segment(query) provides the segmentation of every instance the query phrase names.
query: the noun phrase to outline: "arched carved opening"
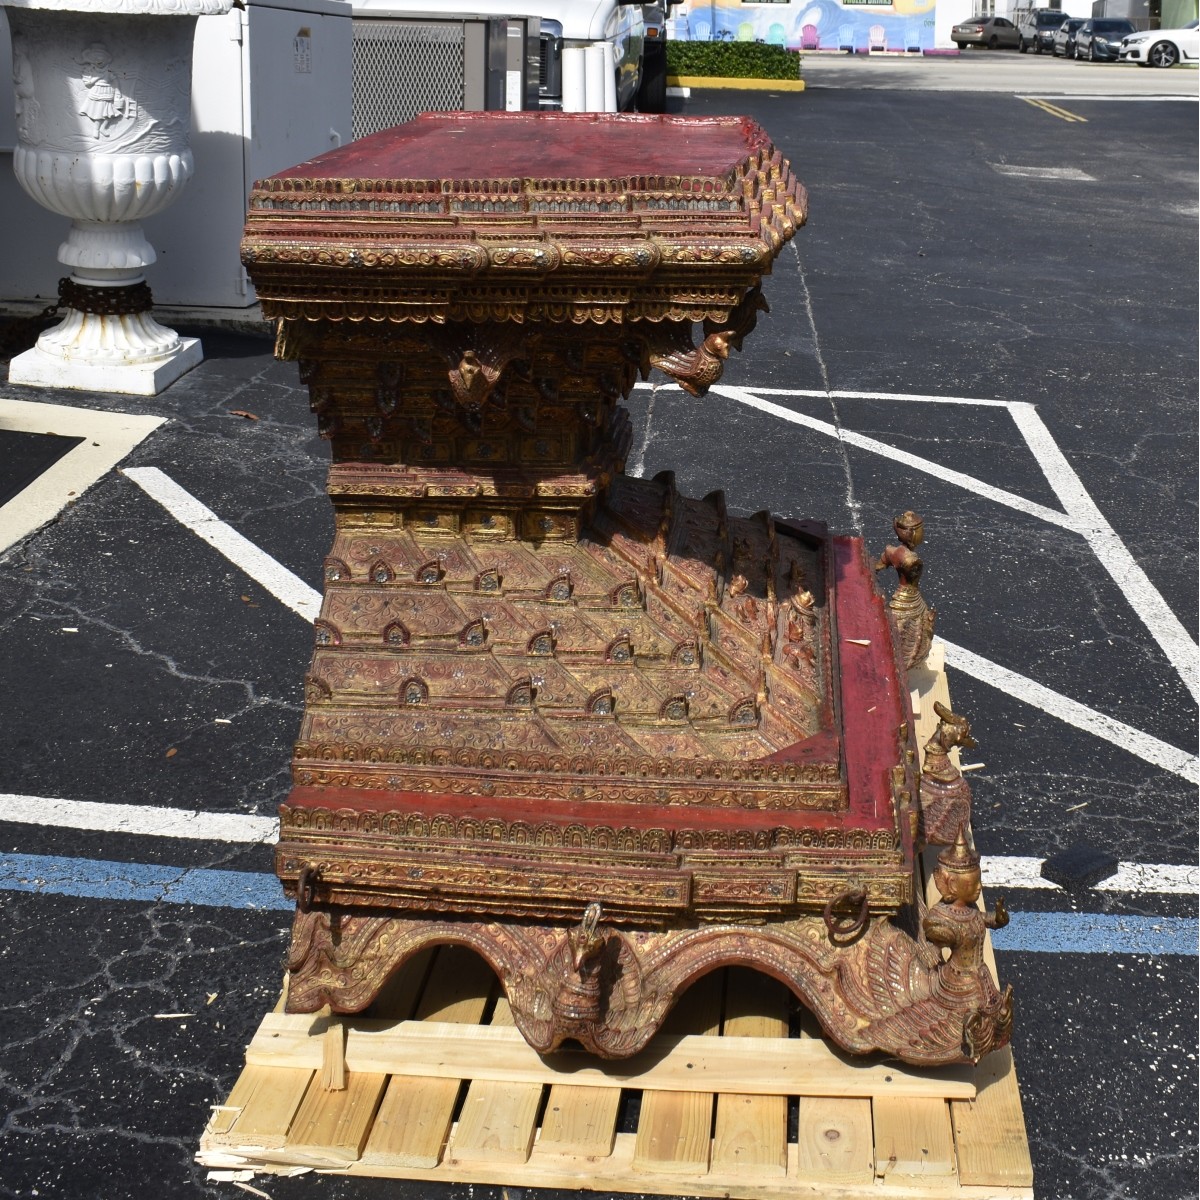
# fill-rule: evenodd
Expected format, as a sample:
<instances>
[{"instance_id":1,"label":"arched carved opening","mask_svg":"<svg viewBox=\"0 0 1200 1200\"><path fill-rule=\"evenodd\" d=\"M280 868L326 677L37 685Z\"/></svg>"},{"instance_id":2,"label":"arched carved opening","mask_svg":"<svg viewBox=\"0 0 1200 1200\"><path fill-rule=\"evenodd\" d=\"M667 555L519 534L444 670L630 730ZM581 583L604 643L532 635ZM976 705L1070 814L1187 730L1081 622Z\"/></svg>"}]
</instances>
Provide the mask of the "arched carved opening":
<instances>
[{"instance_id":1,"label":"arched carved opening","mask_svg":"<svg viewBox=\"0 0 1200 1200\"><path fill-rule=\"evenodd\" d=\"M486 1023L493 1013L497 1000L503 993L495 968L475 947L459 942L444 940L421 945L395 965L364 1015L379 1020L451 1021L472 1024Z\"/></svg>"},{"instance_id":2,"label":"arched carved opening","mask_svg":"<svg viewBox=\"0 0 1200 1200\"><path fill-rule=\"evenodd\" d=\"M730 956L728 960L709 965L700 973L690 979L663 1020L659 1033L682 1035L777 1038L823 1036L820 1024L811 1010L806 1006L794 980L779 978Z\"/></svg>"}]
</instances>

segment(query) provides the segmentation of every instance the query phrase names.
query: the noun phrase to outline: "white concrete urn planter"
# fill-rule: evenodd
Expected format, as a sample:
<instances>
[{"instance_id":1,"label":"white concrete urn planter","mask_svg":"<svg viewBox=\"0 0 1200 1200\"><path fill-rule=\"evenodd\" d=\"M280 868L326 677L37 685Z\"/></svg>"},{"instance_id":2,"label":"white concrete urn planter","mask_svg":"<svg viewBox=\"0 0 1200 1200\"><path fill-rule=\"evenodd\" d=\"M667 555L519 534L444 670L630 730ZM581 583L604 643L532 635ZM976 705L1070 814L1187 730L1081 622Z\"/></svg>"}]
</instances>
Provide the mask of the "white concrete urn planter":
<instances>
[{"instance_id":1,"label":"white concrete urn planter","mask_svg":"<svg viewBox=\"0 0 1200 1200\"><path fill-rule=\"evenodd\" d=\"M9 382L146 395L156 394L203 359L198 339L182 337L154 320L144 270L157 256L143 233L141 221L169 206L194 172L189 144L192 49L196 18L229 11L233 0L3 0L11 29L17 136L13 167L20 185L38 203L72 221L57 258L71 270L61 287L59 306L67 316L10 364Z\"/></svg>"}]
</instances>

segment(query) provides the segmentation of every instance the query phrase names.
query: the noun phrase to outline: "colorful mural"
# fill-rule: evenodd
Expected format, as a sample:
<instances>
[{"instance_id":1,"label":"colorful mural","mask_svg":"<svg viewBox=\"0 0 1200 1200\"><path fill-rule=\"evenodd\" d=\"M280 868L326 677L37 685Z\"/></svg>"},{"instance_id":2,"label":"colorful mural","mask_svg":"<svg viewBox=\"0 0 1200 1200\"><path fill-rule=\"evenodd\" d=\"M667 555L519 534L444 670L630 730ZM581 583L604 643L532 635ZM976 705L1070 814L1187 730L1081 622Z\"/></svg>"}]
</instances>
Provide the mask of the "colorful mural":
<instances>
[{"instance_id":1,"label":"colorful mural","mask_svg":"<svg viewBox=\"0 0 1200 1200\"><path fill-rule=\"evenodd\" d=\"M686 16L675 22L675 36L696 40L761 41L794 49L914 51L934 48L934 0L789 0L785 3L754 3L747 0L690 0Z\"/></svg>"}]
</instances>

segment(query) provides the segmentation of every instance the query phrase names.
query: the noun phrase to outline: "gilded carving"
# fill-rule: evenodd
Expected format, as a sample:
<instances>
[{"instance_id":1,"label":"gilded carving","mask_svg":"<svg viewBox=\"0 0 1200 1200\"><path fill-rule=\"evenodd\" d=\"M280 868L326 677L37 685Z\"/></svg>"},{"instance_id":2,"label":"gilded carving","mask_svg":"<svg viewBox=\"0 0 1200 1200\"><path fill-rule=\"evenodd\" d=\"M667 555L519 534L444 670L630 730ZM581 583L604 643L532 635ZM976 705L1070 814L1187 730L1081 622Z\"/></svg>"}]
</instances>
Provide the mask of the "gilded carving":
<instances>
[{"instance_id":1,"label":"gilded carving","mask_svg":"<svg viewBox=\"0 0 1200 1200\"><path fill-rule=\"evenodd\" d=\"M953 851L942 853L936 878L944 899L925 914L918 938L867 912L852 935L832 940L821 916L804 916L760 926L713 924L690 928L641 929L610 925L602 903L585 904L578 923L554 926L429 915L406 918L349 911L339 916L335 938L329 913L318 909L296 915L289 966L293 982L288 1005L310 1012L325 1004L350 1013L366 1008L392 972L420 947L438 943L469 945L491 965L507 994L516 1024L533 1047L544 1054L571 1038L604 1057L625 1057L644 1047L659 1027L675 997L695 979L723 965L750 962L787 984L835 1042L856 1053L880 1051L913 1063L972 1062L1010 1041L1012 1017L1012 990L998 991L981 956L985 931L1007 922L1002 903L989 915L974 907L979 888L978 862L960 839ZM728 897L734 905L773 890L770 876L734 887Z\"/></svg>"},{"instance_id":2,"label":"gilded carving","mask_svg":"<svg viewBox=\"0 0 1200 1200\"><path fill-rule=\"evenodd\" d=\"M924 541L924 524L919 515L908 510L895 518L894 526L900 545L886 547L875 565L877 571L890 568L896 570L898 585L889 604L897 629L901 659L906 667L915 667L925 660L932 643L935 613L925 602L919 586L924 564L915 549Z\"/></svg>"},{"instance_id":3,"label":"gilded carving","mask_svg":"<svg viewBox=\"0 0 1200 1200\"><path fill-rule=\"evenodd\" d=\"M971 795L969 785L949 755L955 747L973 749L978 745L972 736L969 721L935 700L934 709L939 719L938 725L924 748L924 757L920 781L920 832L926 842L936 845L952 845L962 829L970 831Z\"/></svg>"},{"instance_id":4,"label":"gilded carving","mask_svg":"<svg viewBox=\"0 0 1200 1200\"><path fill-rule=\"evenodd\" d=\"M542 1051L573 1037L603 1056L626 1056L645 1044L681 990L716 964L749 963L786 981L841 1046L929 1063L970 1059L1007 1039L1008 1002L980 981L979 952L988 918L971 918L971 846L943 863L944 903L925 913L914 875L918 780L887 612L860 542L760 514L735 517L717 493L700 502L679 495L671 472L640 480L623 475L632 429L621 403L652 365L702 396L766 310L758 282L779 247L805 218L805 193L761 129L740 119L655 119L665 157L688 138L687 169L646 175L641 152L610 178L514 176L503 144L516 131L549 149L545 162L584 159L572 116L454 114L456 148L470 147L478 178L430 181L413 130L441 128L443 115L377 135L365 160L358 143L254 185L243 253L282 357L300 360L320 430L331 441L335 531L275 868L298 904L289 962L291 1010L361 1011L409 953L440 941L471 946L494 966L525 1038ZM627 118L588 119L587 136L618 160ZM847 639L864 646L853 673L834 670ZM938 766L926 753L928 787L937 787Z\"/></svg>"}]
</instances>

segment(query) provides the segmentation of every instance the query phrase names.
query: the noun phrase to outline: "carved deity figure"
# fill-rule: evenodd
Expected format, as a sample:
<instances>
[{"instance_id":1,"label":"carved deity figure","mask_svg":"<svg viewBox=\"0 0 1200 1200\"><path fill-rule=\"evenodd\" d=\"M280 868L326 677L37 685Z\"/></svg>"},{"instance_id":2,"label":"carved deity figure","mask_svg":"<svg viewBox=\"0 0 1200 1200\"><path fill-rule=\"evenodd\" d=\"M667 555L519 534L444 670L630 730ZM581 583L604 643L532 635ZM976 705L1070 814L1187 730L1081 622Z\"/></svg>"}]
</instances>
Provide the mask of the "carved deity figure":
<instances>
[{"instance_id":1,"label":"carved deity figure","mask_svg":"<svg viewBox=\"0 0 1200 1200\"><path fill-rule=\"evenodd\" d=\"M949 948L949 956L939 969L939 985L942 992L975 1002L976 1018L965 1021L964 1040L972 1056L986 1054L994 1045L1006 1043L1012 1017L1011 985L1001 995L983 958L986 931L1004 928L1010 919L1001 897L990 914L976 905L982 890L979 858L967 844L966 827L962 826L953 845L940 853L933 881L944 899L927 911L923 923L924 934L933 945Z\"/></svg>"},{"instance_id":2,"label":"carved deity figure","mask_svg":"<svg viewBox=\"0 0 1200 1200\"><path fill-rule=\"evenodd\" d=\"M75 59L81 67L81 80L86 93L80 113L95 124L94 136L98 139L104 139L112 133L115 123L124 117L132 115L128 98L123 95L112 78L111 67L111 54L102 43L92 43Z\"/></svg>"},{"instance_id":3,"label":"carved deity figure","mask_svg":"<svg viewBox=\"0 0 1200 1200\"><path fill-rule=\"evenodd\" d=\"M925 842L934 845L950 845L960 829L969 828L971 812L971 792L968 784L949 756L949 751L956 746L971 749L976 747L968 720L935 701L933 708L940 719L935 731L924 747L924 760L920 779L921 829Z\"/></svg>"},{"instance_id":4,"label":"carved deity figure","mask_svg":"<svg viewBox=\"0 0 1200 1200\"><path fill-rule=\"evenodd\" d=\"M795 597L788 610L787 631L787 640L791 643L802 643L810 640L814 630L816 621L815 598L810 591L805 590Z\"/></svg>"},{"instance_id":5,"label":"carved deity figure","mask_svg":"<svg viewBox=\"0 0 1200 1200\"><path fill-rule=\"evenodd\" d=\"M917 513L907 511L894 518L894 529L901 544L887 546L875 564L875 571L895 569L899 583L888 604L896 624L901 658L906 668L915 667L925 659L931 647L936 611L928 607L918 587L924 563L915 550L924 541L923 520Z\"/></svg>"},{"instance_id":6,"label":"carved deity figure","mask_svg":"<svg viewBox=\"0 0 1200 1200\"><path fill-rule=\"evenodd\" d=\"M36 97L33 70L29 57L21 48L19 44L15 44L13 54L13 79L16 126L19 138L27 144L34 144L41 139L41 112L39 103Z\"/></svg>"},{"instance_id":7,"label":"carved deity figure","mask_svg":"<svg viewBox=\"0 0 1200 1200\"><path fill-rule=\"evenodd\" d=\"M795 670L811 672L815 661L814 645L816 616L814 595L806 590L795 597L788 607L786 617L786 644L783 657Z\"/></svg>"}]
</instances>

